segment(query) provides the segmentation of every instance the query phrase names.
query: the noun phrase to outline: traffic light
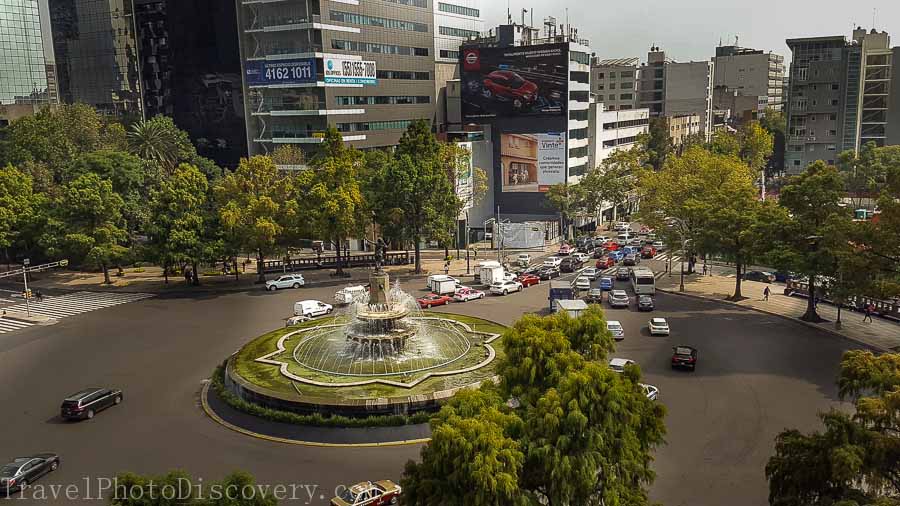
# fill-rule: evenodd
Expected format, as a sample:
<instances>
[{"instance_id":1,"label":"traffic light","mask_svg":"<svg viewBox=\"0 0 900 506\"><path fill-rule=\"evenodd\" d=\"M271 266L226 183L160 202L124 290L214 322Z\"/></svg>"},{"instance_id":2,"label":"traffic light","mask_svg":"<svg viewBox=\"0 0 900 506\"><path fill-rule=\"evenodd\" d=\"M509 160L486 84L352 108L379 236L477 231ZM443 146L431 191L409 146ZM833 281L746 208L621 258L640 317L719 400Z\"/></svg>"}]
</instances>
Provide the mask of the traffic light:
<instances>
[{"instance_id":1,"label":"traffic light","mask_svg":"<svg viewBox=\"0 0 900 506\"><path fill-rule=\"evenodd\" d=\"M33 297L31 289L26 289L23 294L25 299L30 299Z\"/></svg>"}]
</instances>

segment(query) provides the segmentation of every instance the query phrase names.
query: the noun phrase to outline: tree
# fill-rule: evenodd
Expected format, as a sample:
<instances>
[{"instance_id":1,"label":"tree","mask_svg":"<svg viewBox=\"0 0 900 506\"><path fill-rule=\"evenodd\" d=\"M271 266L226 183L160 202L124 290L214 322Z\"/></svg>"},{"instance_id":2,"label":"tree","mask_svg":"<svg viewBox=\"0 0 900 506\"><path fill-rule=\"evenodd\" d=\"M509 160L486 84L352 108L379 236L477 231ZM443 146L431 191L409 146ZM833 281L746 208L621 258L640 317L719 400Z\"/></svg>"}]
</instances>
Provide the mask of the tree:
<instances>
[{"instance_id":1,"label":"tree","mask_svg":"<svg viewBox=\"0 0 900 506\"><path fill-rule=\"evenodd\" d=\"M166 171L172 171L181 162L191 162L197 155L196 150L190 140L188 134L177 127L172 119L166 116L158 115L149 120L137 122L133 125L128 133L128 140L131 152L140 157L146 161L158 164Z\"/></svg>"},{"instance_id":2,"label":"tree","mask_svg":"<svg viewBox=\"0 0 900 506\"><path fill-rule=\"evenodd\" d=\"M552 208L559 212L562 224L567 238L571 238L569 232L569 225L571 218L583 208L581 194L581 187L578 185L571 185L566 183L552 185L545 194L545 197Z\"/></svg>"},{"instance_id":3,"label":"tree","mask_svg":"<svg viewBox=\"0 0 900 506\"><path fill-rule=\"evenodd\" d=\"M611 219L615 219L617 209L634 198L636 175L646 164L643 150L634 148L627 150L619 150L614 152L597 167L589 171L579 182L584 209L596 216L598 224L602 219L599 215L601 209L608 204L612 204L613 212Z\"/></svg>"},{"instance_id":4,"label":"tree","mask_svg":"<svg viewBox=\"0 0 900 506\"><path fill-rule=\"evenodd\" d=\"M900 504L900 415L900 354L875 355L869 351L855 350L846 353L841 363L838 381L840 397L854 402L855 414L835 410L819 415L825 429L807 435L795 430L784 431L777 437L775 452L766 466L766 474L769 481L769 502L774 506L853 506L874 505L895 506Z\"/></svg>"},{"instance_id":5,"label":"tree","mask_svg":"<svg viewBox=\"0 0 900 506\"><path fill-rule=\"evenodd\" d=\"M3 250L5 259L8 263L15 256L15 248L11 256L10 249L19 246L21 252L27 254L28 250L27 244L32 244L36 239L35 231L39 226L47 209L45 196L34 192L32 178L9 165L0 169L0 246Z\"/></svg>"},{"instance_id":6,"label":"tree","mask_svg":"<svg viewBox=\"0 0 900 506\"><path fill-rule=\"evenodd\" d=\"M171 471L161 476L143 476L132 473L121 473L115 479L115 487L109 503L114 506L274 506L278 504L277 487L262 486L257 484L254 478L247 473L239 471L230 474L220 481L206 484L201 480L196 482L184 471Z\"/></svg>"},{"instance_id":7,"label":"tree","mask_svg":"<svg viewBox=\"0 0 900 506\"><path fill-rule=\"evenodd\" d=\"M149 186L146 181L144 164L139 158L126 152L103 149L83 154L74 161L69 172L69 177L76 178L89 173L97 174L100 178L108 180L112 183L114 191L123 199L124 205L122 211L126 221L126 229L128 233L135 233L147 219L146 210L146 202L149 195Z\"/></svg>"},{"instance_id":8,"label":"tree","mask_svg":"<svg viewBox=\"0 0 900 506\"><path fill-rule=\"evenodd\" d=\"M809 285L809 295L806 313L802 316L802 320L817 322L821 320L816 311L815 299L820 295L819 277L834 273L836 269L835 250L846 246L835 239L843 236L835 232L846 226L846 221L850 219L848 212L841 205L843 194L843 181L836 168L818 160L809 166L803 174L793 177L782 190L779 202L789 212L789 220L783 225L783 232L773 237L773 251L770 255L776 266L802 273L807 277Z\"/></svg>"},{"instance_id":9,"label":"tree","mask_svg":"<svg viewBox=\"0 0 900 506\"><path fill-rule=\"evenodd\" d=\"M576 320L562 313L551 317L526 316L502 337L507 356L500 364L500 386L486 385L480 391L459 393L432 421L434 440L422 450L421 464L408 463L401 483L407 493L403 503L414 505L465 504L541 504L552 505L591 504L649 504L646 488L654 477L651 467L653 450L663 441L665 407L649 400L639 384L640 370L630 366L624 374L615 374L605 365L606 355L614 347L601 308L591 307Z\"/></svg>"},{"instance_id":10,"label":"tree","mask_svg":"<svg viewBox=\"0 0 900 506\"><path fill-rule=\"evenodd\" d=\"M334 241L336 251L337 273L343 275L342 250L344 240L354 233L360 232L365 224L365 205L357 176L362 157L354 148L344 146L341 135L333 126L326 130L322 153L313 160L313 171L310 178L305 173L298 179L297 186L301 189L298 193L304 212L308 216L313 228L320 236Z\"/></svg>"},{"instance_id":11,"label":"tree","mask_svg":"<svg viewBox=\"0 0 900 506\"><path fill-rule=\"evenodd\" d=\"M286 224L297 211L296 201L292 199L293 185L289 177L279 172L273 161L268 156L254 156L248 159L242 159L236 171L225 175L215 190L218 206L221 225L232 239L232 246L255 252L257 257L258 282L265 283L264 260L277 251L281 245Z\"/></svg>"},{"instance_id":12,"label":"tree","mask_svg":"<svg viewBox=\"0 0 900 506\"><path fill-rule=\"evenodd\" d=\"M123 257L127 250L122 245L127 237L123 226L122 210L124 203L121 197L114 192L112 183L90 172L77 178L63 188L61 196L57 203L60 229L59 233L67 250L75 256L76 260L86 262L101 269L104 275L104 282L110 285L109 266Z\"/></svg>"},{"instance_id":13,"label":"tree","mask_svg":"<svg viewBox=\"0 0 900 506\"><path fill-rule=\"evenodd\" d=\"M273 152L271 156L276 165L295 166L301 166L305 164L306 160L305 154L303 150L294 145L289 144L285 144L276 148Z\"/></svg>"},{"instance_id":14,"label":"tree","mask_svg":"<svg viewBox=\"0 0 900 506\"><path fill-rule=\"evenodd\" d=\"M664 165L668 157L673 151L672 141L669 132L668 120L665 118L650 118L649 133L641 138L641 148L645 151L649 165L655 170L660 170Z\"/></svg>"},{"instance_id":15,"label":"tree","mask_svg":"<svg viewBox=\"0 0 900 506\"><path fill-rule=\"evenodd\" d=\"M784 113L768 107L759 121L761 126L773 137L773 152L767 163L766 177L771 178L784 171L784 164L786 148L786 140L787 122Z\"/></svg>"}]
</instances>

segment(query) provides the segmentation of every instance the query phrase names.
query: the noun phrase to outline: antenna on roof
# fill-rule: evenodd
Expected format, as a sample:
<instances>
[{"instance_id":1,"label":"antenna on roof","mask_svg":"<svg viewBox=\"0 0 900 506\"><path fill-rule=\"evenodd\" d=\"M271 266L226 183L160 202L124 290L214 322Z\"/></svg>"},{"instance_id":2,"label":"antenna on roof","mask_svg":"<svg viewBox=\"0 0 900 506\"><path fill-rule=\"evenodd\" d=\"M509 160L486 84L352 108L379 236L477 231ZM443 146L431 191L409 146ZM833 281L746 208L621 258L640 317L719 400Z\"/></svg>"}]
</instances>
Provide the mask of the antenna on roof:
<instances>
[{"instance_id":1,"label":"antenna on roof","mask_svg":"<svg viewBox=\"0 0 900 506\"><path fill-rule=\"evenodd\" d=\"M873 8L873 15L872 28L875 29L876 23L877 8Z\"/></svg>"},{"instance_id":2,"label":"antenna on roof","mask_svg":"<svg viewBox=\"0 0 900 506\"><path fill-rule=\"evenodd\" d=\"M508 0L507 12L507 16L508 20L507 22L508 24L512 24L512 20L510 6L510 0Z\"/></svg>"}]
</instances>

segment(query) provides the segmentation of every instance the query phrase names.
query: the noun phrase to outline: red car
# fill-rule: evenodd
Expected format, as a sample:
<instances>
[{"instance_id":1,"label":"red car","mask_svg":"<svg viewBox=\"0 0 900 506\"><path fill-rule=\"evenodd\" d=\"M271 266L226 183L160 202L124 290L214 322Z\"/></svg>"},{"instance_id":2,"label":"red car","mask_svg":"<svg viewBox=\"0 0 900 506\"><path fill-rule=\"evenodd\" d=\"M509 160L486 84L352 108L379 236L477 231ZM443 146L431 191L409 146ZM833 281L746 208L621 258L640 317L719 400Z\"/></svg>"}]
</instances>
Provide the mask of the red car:
<instances>
[{"instance_id":1,"label":"red car","mask_svg":"<svg viewBox=\"0 0 900 506\"><path fill-rule=\"evenodd\" d=\"M614 267L616 263L614 259L608 256L604 256L595 262L595 267L598 269L606 269L612 267Z\"/></svg>"},{"instance_id":2,"label":"red car","mask_svg":"<svg viewBox=\"0 0 900 506\"><path fill-rule=\"evenodd\" d=\"M642 248L641 253L641 257L645 259L651 259L655 257L657 253L656 249L652 246L648 245Z\"/></svg>"},{"instance_id":3,"label":"red car","mask_svg":"<svg viewBox=\"0 0 900 506\"><path fill-rule=\"evenodd\" d=\"M558 256L567 256L571 254L574 250L575 249L571 246L567 244L562 244L559 249L558 254Z\"/></svg>"},{"instance_id":4,"label":"red car","mask_svg":"<svg viewBox=\"0 0 900 506\"><path fill-rule=\"evenodd\" d=\"M607 241L601 246L604 248L609 251L614 251L618 250L620 246L617 242L613 241Z\"/></svg>"},{"instance_id":5,"label":"red car","mask_svg":"<svg viewBox=\"0 0 900 506\"><path fill-rule=\"evenodd\" d=\"M540 277L530 274L523 274L516 278L516 281L520 282L524 288L534 285L540 284L541 280Z\"/></svg>"},{"instance_id":6,"label":"red car","mask_svg":"<svg viewBox=\"0 0 900 506\"><path fill-rule=\"evenodd\" d=\"M537 96L538 86L534 83L524 79L516 73L508 70L497 70L487 75L483 82L483 92L485 96L489 98L492 96L511 101L516 108L520 108L527 104L533 103Z\"/></svg>"},{"instance_id":7,"label":"red car","mask_svg":"<svg viewBox=\"0 0 900 506\"><path fill-rule=\"evenodd\" d=\"M449 304L453 299L449 296L434 294L432 293L416 300L420 308L430 308L435 306L439 306Z\"/></svg>"}]
</instances>

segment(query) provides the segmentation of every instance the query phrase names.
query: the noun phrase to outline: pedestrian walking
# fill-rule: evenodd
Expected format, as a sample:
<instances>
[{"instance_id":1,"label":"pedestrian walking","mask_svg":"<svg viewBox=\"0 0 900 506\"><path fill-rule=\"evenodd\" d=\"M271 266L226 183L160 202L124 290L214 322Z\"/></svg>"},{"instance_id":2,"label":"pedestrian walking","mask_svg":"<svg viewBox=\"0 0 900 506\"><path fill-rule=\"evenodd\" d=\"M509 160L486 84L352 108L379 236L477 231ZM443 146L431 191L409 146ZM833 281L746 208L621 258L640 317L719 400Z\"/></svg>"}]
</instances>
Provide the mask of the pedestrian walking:
<instances>
[{"instance_id":1,"label":"pedestrian walking","mask_svg":"<svg viewBox=\"0 0 900 506\"><path fill-rule=\"evenodd\" d=\"M703 269L703 276L706 276L708 271L707 263L706 265L704 262Z\"/></svg>"},{"instance_id":2,"label":"pedestrian walking","mask_svg":"<svg viewBox=\"0 0 900 506\"><path fill-rule=\"evenodd\" d=\"M769 296L771 292L769 287L767 286L766 286L763 293L764 297L764 300L767 301L769 300Z\"/></svg>"},{"instance_id":3,"label":"pedestrian walking","mask_svg":"<svg viewBox=\"0 0 900 506\"><path fill-rule=\"evenodd\" d=\"M864 313L865 313L864 317L863 322L866 322L868 320L871 324L872 323L872 319L873 305L870 303L865 306Z\"/></svg>"},{"instance_id":4,"label":"pedestrian walking","mask_svg":"<svg viewBox=\"0 0 900 506\"><path fill-rule=\"evenodd\" d=\"M36 297L38 301L39 302L43 302L43 295L41 291L36 291Z\"/></svg>"}]
</instances>

